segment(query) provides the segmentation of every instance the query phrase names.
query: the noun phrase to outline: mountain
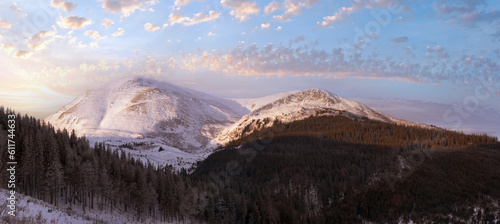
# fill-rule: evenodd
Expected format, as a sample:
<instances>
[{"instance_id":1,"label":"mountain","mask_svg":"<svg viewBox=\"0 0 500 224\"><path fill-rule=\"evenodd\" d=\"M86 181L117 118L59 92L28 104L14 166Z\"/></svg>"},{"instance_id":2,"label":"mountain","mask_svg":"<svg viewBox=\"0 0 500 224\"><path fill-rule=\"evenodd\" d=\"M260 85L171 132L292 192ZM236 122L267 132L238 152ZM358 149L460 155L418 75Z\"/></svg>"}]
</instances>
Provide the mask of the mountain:
<instances>
[{"instance_id":1,"label":"mountain","mask_svg":"<svg viewBox=\"0 0 500 224\"><path fill-rule=\"evenodd\" d=\"M263 128L272 126L276 121L283 123L287 123L298 120L301 120L311 116L341 115L349 117L353 119L367 119L384 122L408 126L428 127L426 125L418 123L400 120L374 110L360 103L346 99L322 89L313 88L313 89L276 94L265 97L253 99L235 99L243 106L252 111L244 116L236 123L223 130L217 138L217 141L224 144L235 139L243 137L255 131Z\"/></svg>"},{"instance_id":2,"label":"mountain","mask_svg":"<svg viewBox=\"0 0 500 224\"><path fill-rule=\"evenodd\" d=\"M299 92L301 90L293 90L295 91L291 91L281 92L261 97L253 98L237 98L231 99L237 102L244 107L251 111L255 110L263 106L273 102L277 100L292 94Z\"/></svg>"},{"instance_id":3,"label":"mountain","mask_svg":"<svg viewBox=\"0 0 500 224\"><path fill-rule=\"evenodd\" d=\"M92 142L104 142L114 148L120 148L131 155L144 161L148 160L161 165L169 164L186 168L208 156L216 147L238 139L263 128L272 126L277 121L284 123L300 120L313 116L340 115L359 120L367 119L410 126L428 127L422 124L400 120L376 111L362 104L346 99L322 89L312 89L284 92L258 98L236 99L222 99L199 92L167 83L143 77L131 77L122 79L83 93L72 102L62 108L56 113L46 118L45 121L60 129L75 130L78 136L85 136Z\"/></svg>"},{"instance_id":4,"label":"mountain","mask_svg":"<svg viewBox=\"0 0 500 224\"><path fill-rule=\"evenodd\" d=\"M210 147L210 139L224 127L236 121L248 111L234 101L221 99L196 91L142 77L136 77L119 80L94 90L88 90L54 114L44 119L56 127L76 130L77 135L104 140L109 138L128 139L158 139L166 145L188 152L196 152Z\"/></svg>"}]
</instances>

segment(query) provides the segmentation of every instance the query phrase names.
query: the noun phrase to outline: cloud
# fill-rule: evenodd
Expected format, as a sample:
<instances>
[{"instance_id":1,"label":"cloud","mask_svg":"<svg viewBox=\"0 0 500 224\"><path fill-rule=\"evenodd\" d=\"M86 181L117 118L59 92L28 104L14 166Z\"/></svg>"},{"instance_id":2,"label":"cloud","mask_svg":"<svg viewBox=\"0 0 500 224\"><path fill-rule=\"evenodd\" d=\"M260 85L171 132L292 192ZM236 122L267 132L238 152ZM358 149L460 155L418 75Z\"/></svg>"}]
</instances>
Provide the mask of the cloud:
<instances>
[{"instance_id":1,"label":"cloud","mask_svg":"<svg viewBox=\"0 0 500 224\"><path fill-rule=\"evenodd\" d=\"M200 23L212 21L217 19L220 15L220 13L215 11L209 11L208 15L204 14L201 12L194 14L192 18L183 16L177 13L173 13L169 15L169 21L171 25L173 25L177 23L181 24L185 26L189 26L194 25Z\"/></svg>"},{"instance_id":2,"label":"cloud","mask_svg":"<svg viewBox=\"0 0 500 224\"><path fill-rule=\"evenodd\" d=\"M407 18L399 17L394 21L395 24L399 24L407 22Z\"/></svg>"},{"instance_id":3,"label":"cloud","mask_svg":"<svg viewBox=\"0 0 500 224\"><path fill-rule=\"evenodd\" d=\"M29 37L28 40L30 49L34 51L45 49L49 43L53 42L55 40L56 30L53 26L54 30L52 31L41 31L38 33Z\"/></svg>"},{"instance_id":4,"label":"cloud","mask_svg":"<svg viewBox=\"0 0 500 224\"><path fill-rule=\"evenodd\" d=\"M63 64L43 63L41 66L34 61L32 67L19 69L17 73L23 82L30 86L43 87L49 87L54 91L61 93L73 95L73 98L84 90L90 88L97 83L103 82L118 76L126 75L127 70L121 66L120 60L108 60L90 59L83 62L71 63L71 65ZM39 95L38 100L45 99L43 95ZM63 99L68 102L72 99ZM46 103L51 103L46 101L42 101Z\"/></svg>"},{"instance_id":5,"label":"cloud","mask_svg":"<svg viewBox=\"0 0 500 224\"><path fill-rule=\"evenodd\" d=\"M272 2L270 2L264 9L264 11L266 15L271 13L275 11L283 8L282 4L280 2L274 1Z\"/></svg>"},{"instance_id":6,"label":"cloud","mask_svg":"<svg viewBox=\"0 0 500 224\"><path fill-rule=\"evenodd\" d=\"M207 37L215 36L215 34L211 32L210 31L207 35Z\"/></svg>"},{"instance_id":7,"label":"cloud","mask_svg":"<svg viewBox=\"0 0 500 224\"><path fill-rule=\"evenodd\" d=\"M330 75L338 72L349 71L352 66L344 57L340 57L342 51L336 51L334 56L324 51L297 49L282 46L270 44L260 49L254 44L247 48L239 47L233 49L228 53L203 52L201 55L191 55L183 57L181 66L185 69L190 71L202 69L208 69L212 71L220 71L226 74L232 74L248 76L259 75L275 75L279 76L288 75L295 75L299 76L306 75ZM337 60L328 62L327 59L332 59Z\"/></svg>"},{"instance_id":8,"label":"cloud","mask_svg":"<svg viewBox=\"0 0 500 224\"><path fill-rule=\"evenodd\" d=\"M15 49L15 46L11 44L1 44L0 47L0 49L4 50L6 53L10 55Z\"/></svg>"},{"instance_id":9,"label":"cloud","mask_svg":"<svg viewBox=\"0 0 500 224\"><path fill-rule=\"evenodd\" d=\"M353 13L361 10L367 8L369 9L378 8L390 9L392 13L393 12L397 13L403 10L404 8L401 4L406 0L357 0L352 2L352 6L348 7L342 7L336 12L332 15L323 17L323 21L316 23L323 27L330 27L335 24L341 20L347 19L349 15Z\"/></svg>"},{"instance_id":10,"label":"cloud","mask_svg":"<svg viewBox=\"0 0 500 224\"><path fill-rule=\"evenodd\" d=\"M330 50L316 50L313 43L298 45L279 45L269 44L259 48L256 43L246 47L241 45L227 52L208 52L183 54L178 67L188 71L211 71L229 75L256 76L276 76L281 77L286 75L297 76L321 76L333 78L359 78L384 79L418 83L451 83L472 85L481 83L480 78L496 83L494 88L500 88L500 67L495 59L466 55L459 58L440 60L424 59L417 61L382 56L375 54L349 54L341 48L334 48ZM430 50L441 58L448 56L444 48L436 46Z\"/></svg>"},{"instance_id":11,"label":"cloud","mask_svg":"<svg viewBox=\"0 0 500 224\"><path fill-rule=\"evenodd\" d=\"M90 19L82 17L74 16L71 16L67 17L60 17L57 23L59 26L59 27L67 29L81 29L93 23L94 22Z\"/></svg>"},{"instance_id":12,"label":"cloud","mask_svg":"<svg viewBox=\"0 0 500 224\"><path fill-rule=\"evenodd\" d=\"M33 85L29 83L24 82L22 88L10 86L4 86L0 87L1 100L0 104L7 105L14 108L22 113L27 113L38 118L43 118L57 111L60 107L74 99L74 96L66 96L53 91L49 88L40 86Z\"/></svg>"},{"instance_id":13,"label":"cloud","mask_svg":"<svg viewBox=\"0 0 500 224\"><path fill-rule=\"evenodd\" d=\"M185 17L177 13L171 13L169 16L169 21L171 25L178 23L184 23L182 22L186 21L191 19L189 17Z\"/></svg>"},{"instance_id":14,"label":"cloud","mask_svg":"<svg viewBox=\"0 0 500 224\"><path fill-rule=\"evenodd\" d=\"M5 29L10 29L12 27L12 23L10 21L6 20L0 18L0 28Z\"/></svg>"},{"instance_id":15,"label":"cloud","mask_svg":"<svg viewBox=\"0 0 500 224\"><path fill-rule=\"evenodd\" d=\"M146 23L144 26L144 29L149 32L153 32L158 30L161 28L158 26L150 23Z\"/></svg>"},{"instance_id":16,"label":"cloud","mask_svg":"<svg viewBox=\"0 0 500 224\"><path fill-rule=\"evenodd\" d=\"M271 7L267 10L272 11L283 8L286 10L283 14L273 16L273 19L279 21L285 22L286 21L290 21L290 17L296 16L302 14L302 8L307 7L307 8L311 7L319 1L320 0L308 0L304 1L296 0L285 0L283 4L279 5L276 4L271 6ZM274 8L276 7L280 6L279 7L281 8ZM272 5L270 3L268 6Z\"/></svg>"},{"instance_id":17,"label":"cloud","mask_svg":"<svg viewBox=\"0 0 500 224\"><path fill-rule=\"evenodd\" d=\"M250 15L258 14L260 10L261 9L256 6L258 4L254 1L244 0L221 0L221 5L229 7L234 9L230 11L230 15L232 16L241 22L245 21L249 19Z\"/></svg>"},{"instance_id":18,"label":"cloud","mask_svg":"<svg viewBox=\"0 0 500 224\"><path fill-rule=\"evenodd\" d=\"M185 6L189 4L191 2L195 0L175 0L174 5L177 6Z\"/></svg>"},{"instance_id":19,"label":"cloud","mask_svg":"<svg viewBox=\"0 0 500 224\"><path fill-rule=\"evenodd\" d=\"M220 17L220 13L215 11L209 11L209 15L202 14L201 12L194 15L192 19L188 20L188 22L182 24L188 26L204 22L207 22L215 20Z\"/></svg>"},{"instance_id":20,"label":"cloud","mask_svg":"<svg viewBox=\"0 0 500 224\"><path fill-rule=\"evenodd\" d=\"M76 8L78 4L75 4L66 0L53 0L50 2L50 6L56 8L58 8L64 10L66 12L70 12Z\"/></svg>"},{"instance_id":21,"label":"cloud","mask_svg":"<svg viewBox=\"0 0 500 224\"><path fill-rule=\"evenodd\" d=\"M307 39L307 37L303 35L299 35L295 38L288 41L290 42L288 44L290 45L301 42Z\"/></svg>"},{"instance_id":22,"label":"cloud","mask_svg":"<svg viewBox=\"0 0 500 224\"><path fill-rule=\"evenodd\" d=\"M478 6L482 5L486 5L486 2L482 0L479 1L475 0L455 0L451 1L445 0L439 0L435 2L434 3L434 9L438 11L441 14L464 13L470 13L476 10Z\"/></svg>"},{"instance_id":23,"label":"cloud","mask_svg":"<svg viewBox=\"0 0 500 224\"><path fill-rule=\"evenodd\" d=\"M282 29L282 27L281 26L277 26L275 30L279 30L278 31Z\"/></svg>"},{"instance_id":24,"label":"cloud","mask_svg":"<svg viewBox=\"0 0 500 224\"><path fill-rule=\"evenodd\" d=\"M10 10L16 12L19 16L23 17L27 16L27 14L22 12L22 11L17 5L17 3L13 2L11 6L8 8L12 9Z\"/></svg>"},{"instance_id":25,"label":"cloud","mask_svg":"<svg viewBox=\"0 0 500 224\"><path fill-rule=\"evenodd\" d=\"M329 27L336 23L340 20L343 20L347 18L351 13L355 12L355 9L352 7L343 7L338 11L334 14L335 15L323 17L323 21L322 22L318 22L318 24L324 27Z\"/></svg>"},{"instance_id":26,"label":"cloud","mask_svg":"<svg viewBox=\"0 0 500 224\"><path fill-rule=\"evenodd\" d=\"M410 46L402 46L401 49L403 49L407 54L413 58L416 58L417 56L413 51L414 48Z\"/></svg>"},{"instance_id":27,"label":"cloud","mask_svg":"<svg viewBox=\"0 0 500 224\"><path fill-rule=\"evenodd\" d=\"M104 18L101 22L100 24L107 29L113 24L115 23L112 21L112 20L108 18Z\"/></svg>"},{"instance_id":28,"label":"cloud","mask_svg":"<svg viewBox=\"0 0 500 224\"><path fill-rule=\"evenodd\" d=\"M260 27L261 30L268 29L270 27L270 23L264 23L266 24L261 24Z\"/></svg>"},{"instance_id":29,"label":"cloud","mask_svg":"<svg viewBox=\"0 0 500 224\"><path fill-rule=\"evenodd\" d=\"M400 36L402 37L398 37L390 40L392 41L390 42L397 43L403 43L408 41L408 37L406 36Z\"/></svg>"},{"instance_id":30,"label":"cloud","mask_svg":"<svg viewBox=\"0 0 500 224\"><path fill-rule=\"evenodd\" d=\"M438 45L433 48L432 48L429 46L426 47L427 50L426 57L432 57L432 55L437 55L439 59L440 58L449 58L449 56L446 50L442 47Z\"/></svg>"},{"instance_id":31,"label":"cloud","mask_svg":"<svg viewBox=\"0 0 500 224\"><path fill-rule=\"evenodd\" d=\"M470 13L464 14L460 16L460 20L462 23L469 24L480 23L478 22L492 23L496 22L500 20L500 11L493 9L492 10L486 11L475 11Z\"/></svg>"},{"instance_id":32,"label":"cloud","mask_svg":"<svg viewBox=\"0 0 500 224\"><path fill-rule=\"evenodd\" d=\"M91 30L89 30L84 32L84 35L90 37L92 39L97 40L95 41L102 39L103 39L106 37L101 35L97 32L99 31Z\"/></svg>"},{"instance_id":33,"label":"cloud","mask_svg":"<svg viewBox=\"0 0 500 224\"><path fill-rule=\"evenodd\" d=\"M31 57L33 53L34 52L30 51L21 50L19 51L13 55L13 57L21 59L27 59Z\"/></svg>"},{"instance_id":34,"label":"cloud","mask_svg":"<svg viewBox=\"0 0 500 224\"><path fill-rule=\"evenodd\" d=\"M453 22L457 22L463 25L472 26L479 22L492 23L496 22L500 20L500 11L494 9L490 9L487 2L483 0L439 0L433 3L434 8L438 15L445 19L449 23Z\"/></svg>"},{"instance_id":35,"label":"cloud","mask_svg":"<svg viewBox=\"0 0 500 224\"><path fill-rule=\"evenodd\" d=\"M124 33L124 29L122 28L118 28L118 30L112 34L113 37L117 37L123 35Z\"/></svg>"},{"instance_id":36,"label":"cloud","mask_svg":"<svg viewBox=\"0 0 500 224\"><path fill-rule=\"evenodd\" d=\"M121 13L121 19L123 20L124 18L129 16L138 10L141 11L145 11L151 6L155 5L158 1L156 0L100 0L102 3L102 8L111 13Z\"/></svg>"}]
</instances>

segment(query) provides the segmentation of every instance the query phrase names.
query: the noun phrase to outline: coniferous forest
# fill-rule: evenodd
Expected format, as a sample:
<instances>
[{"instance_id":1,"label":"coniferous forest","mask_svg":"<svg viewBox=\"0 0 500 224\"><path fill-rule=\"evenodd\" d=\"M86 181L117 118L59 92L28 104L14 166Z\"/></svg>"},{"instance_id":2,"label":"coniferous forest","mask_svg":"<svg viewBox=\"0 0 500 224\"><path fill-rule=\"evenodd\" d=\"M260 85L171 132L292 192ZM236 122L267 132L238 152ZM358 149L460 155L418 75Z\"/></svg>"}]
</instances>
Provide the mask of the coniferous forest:
<instances>
[{"instance_id":1,"label":"coniferous forest","mask_svg":"<svg viewBox=\"0 0 500 224\"><path fill-rule=\"evenodd\" d=\"M457 223L478 222L493 223L499 221L500 183L500 147L498 139L484 135L471 135L435 128L408 127L367 120L355 120L341 116L327 116L313 117L287 124L276 123L272 126L236 140L221 148L190 170L174 170L171 166L161 167L145 164L119 150L113 150L101 143L90 145L87 139L77 137L73 131L54 129L51 125L29 116L17 114L15 134L18 167L16 188L19 192L61 207L79 206L86 210L99 210L111 213L124 211L134 214L138 221L154 218L158 221L170 221L183 220L189 223L349 223L372 222L380 223L415 222ZM7 115L15 112L0 106L0 168L7 170ZM1 188L7 188L8 172L0 172ZM2 222L11 222L7 217Z\"/></svg>"}]
</instances>

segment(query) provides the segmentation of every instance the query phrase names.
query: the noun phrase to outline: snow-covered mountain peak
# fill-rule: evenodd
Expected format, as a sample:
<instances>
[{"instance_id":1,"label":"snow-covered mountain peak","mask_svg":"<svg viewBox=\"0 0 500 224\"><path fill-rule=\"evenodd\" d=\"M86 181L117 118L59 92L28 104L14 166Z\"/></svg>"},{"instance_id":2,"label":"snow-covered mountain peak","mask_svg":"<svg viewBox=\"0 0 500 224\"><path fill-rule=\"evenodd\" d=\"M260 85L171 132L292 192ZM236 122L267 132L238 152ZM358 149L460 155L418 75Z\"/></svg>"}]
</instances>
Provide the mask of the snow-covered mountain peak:
<instances>
[{"instance_id":1,"label":"snow-covered mountain peak","mask_svg":"<svg viewBox=\"0 0 500 224\"><path fill-rule=\"evenodd\" d=\"M237 122L227 128L218 136L217 141L223 144L251 133L253 131L272 126L277 121L285 123L304 119L311 116L332 116L341 115L349 117L353 119L366 119L412 126L425 126L425 125L397 119L374 110L360 103L346 99L323 89L315 88L292 92L278 99L272 98L261 98L257 101L261 106L253 110L242 118ZM252 100L238 101L247 103L246 107L248 108L248 104ZM264 103L264 99L272 99L271 102ZM279 97L279 94L274 95Z\"/></svg>"},{"instance_id":2,"label":"snow-covered mountain peak","mask_svg":"<svg viewBox=\"0 0 500 224\"><path fill-rule=\"evenodd\" d=\"M311 88L313 89L308 89L297 92L289 95L278 100L273 103L276 104L288 104L297 103L302 104L315 103L313 104L321 103L328 107L333 105L339 103L339 97L336 95L329 92L325 90L316 88Z\"/></svg>"},{"instance_id":3,"label":"snow-covered mountain peak","mask_svg":"<svg viewBox=\"0 0 500 224\"><path fill-rule=\"evenodd\" d=\"M74 129L79 136L86 136L92 138L108 139L113 138L140 139L144 138L155 139L173 147L186 151L202 150L209 146L210 139L224 127L238 120L246 109L235 102L210 96L200 92L179 87L168 83L140 77L135 77L118 80L93 90L86 91L72 102L53 115L45 119L58 128Z\"/></svg>"},{"instance_id":4,"label":"snow-covered mountain peak","mask_svg":"<svg viewBox=\"0 0 500 224\"><path fill-rule=\"evenodd\" d=\"M128 77L115 81L117 82L113 82L109 83L109 85L114 86L131 87L148 86L155 84L150 80L144 77Z\"/></svg>"},{"instance_id":5,"label":"snow-covered mountain peak","mask_svg":"<svg viewBox=\"0 0 500 224\"><path fill-rule=\"evenodd\" d=\"M106 84L98 88L112 92L129 91L133 89L140 89L147 88L147 89L160 91L161 90L168 92L173 92L183 94L187 94L195 96L203 96L207 94L196 91L178 86L171 84L167 82L157 80L145 77L137 76L132 77L128 77L117 80Z\"/></svg>"}]
</instances>

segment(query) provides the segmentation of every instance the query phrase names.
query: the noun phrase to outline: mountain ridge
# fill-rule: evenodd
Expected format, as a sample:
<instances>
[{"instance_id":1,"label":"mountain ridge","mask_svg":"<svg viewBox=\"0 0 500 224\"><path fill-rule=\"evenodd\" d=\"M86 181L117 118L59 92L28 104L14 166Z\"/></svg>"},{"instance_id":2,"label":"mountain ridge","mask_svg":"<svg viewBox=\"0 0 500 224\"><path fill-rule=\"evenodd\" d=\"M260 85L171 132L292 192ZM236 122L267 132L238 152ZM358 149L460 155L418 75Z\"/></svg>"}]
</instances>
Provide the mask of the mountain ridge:
<instances>
[{"instance_id":1,"label":"mountain ridge","mask_svg":"<svg viewBox=\"0 0 500 224\"><path fill-rule=\"evenodd\" d=\"M205 148L209 143L208 135L212 135L227 123L233 122L239 118L245 109L231 101L217 98L200 92L145 78L134 77L120 80L93 90L88 90L57 112L45 119L56 127L77 130L78 136L97 137L114 137L140 139L161 137L171 141L171 146L189 151L197 147Z\"/></svg>"},{"instance_id":2,"label":"mountain ridge","mask_svg":"<svg viewBox=\"0 0 500 224\"><path fill-rule=\"evenodd\" d=\"M92 90L87 90L70 103L44 120L57 128L70 130L75 129L78 136L85 136L93 142L105 142L115 147L131 144L144 145L144 143L153 144L129 152L145 159L151 159L159 163L165 160L165 152L152 151L156 148L163 147L173 156L187 159L189 164L204 158L218 146L262 128L270 126L277 121L285 123L303 119L312 116L341 115L356 119L368 119L405 125L427 127L423 124L400 120L376 111L360 103L343 98L326 90L316 88L278 93L258 98L236 99L218 98L198 91L143 77L127 77ZM187 164L176 159L169 160L170 163ZM148 152L145 158L142 152Z\"/></svg>"},{"instance_id":3,"label":"mountain ridge","mask_svg":"<svg viewBox=\"0 0 500 224\"><path fill-rule=\"evenodd\" d=\"M277 121L284 123L304 119L310 116L343 115L355 119L368 119L408 126L415 126L427 128L431 127L424 124L397 119L390 116L374 110L360 103L350 100L344 98L325 90L317 88L297 91L266 104L260 103L264 105L255 109L241 118L238 122L223 130L216 140L220 143L225 144L237 138L242 137L252 132L263 128L272 126Z\"/></svg>"}]
</instances>

